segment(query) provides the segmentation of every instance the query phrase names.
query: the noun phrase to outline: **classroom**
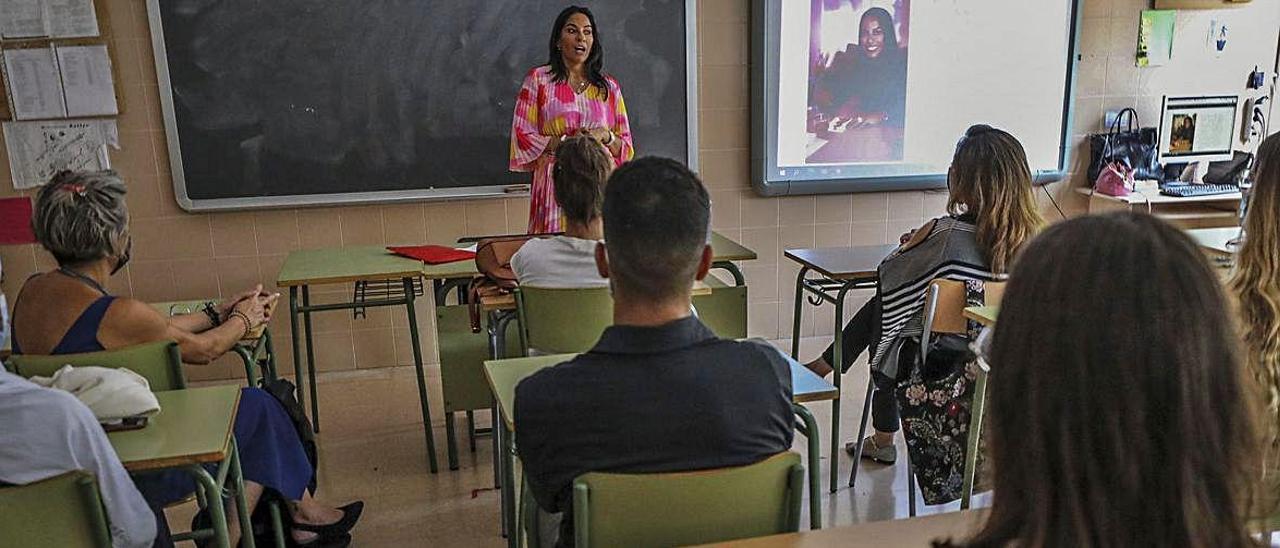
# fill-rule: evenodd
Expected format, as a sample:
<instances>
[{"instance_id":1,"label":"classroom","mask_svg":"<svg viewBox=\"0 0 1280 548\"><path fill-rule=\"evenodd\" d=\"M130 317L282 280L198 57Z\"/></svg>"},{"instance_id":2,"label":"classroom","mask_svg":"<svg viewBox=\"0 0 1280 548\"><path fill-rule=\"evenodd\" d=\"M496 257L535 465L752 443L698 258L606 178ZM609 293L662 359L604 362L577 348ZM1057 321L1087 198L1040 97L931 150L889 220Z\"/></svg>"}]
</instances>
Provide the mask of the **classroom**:
<instances>
[{"instance_id":1,"label":"classroom","mask_svg":"<svg viewBox=\"0 0 1280 548\"><path fill-rule=\"evenodd\" d=\"M1280 63L1280 3L1275 0L636 0L417 2L175 0L0 0L0 547L238 546L1268 546L1280 540L1280 123L1272 128Z\"/></svg>"}]
</instances>

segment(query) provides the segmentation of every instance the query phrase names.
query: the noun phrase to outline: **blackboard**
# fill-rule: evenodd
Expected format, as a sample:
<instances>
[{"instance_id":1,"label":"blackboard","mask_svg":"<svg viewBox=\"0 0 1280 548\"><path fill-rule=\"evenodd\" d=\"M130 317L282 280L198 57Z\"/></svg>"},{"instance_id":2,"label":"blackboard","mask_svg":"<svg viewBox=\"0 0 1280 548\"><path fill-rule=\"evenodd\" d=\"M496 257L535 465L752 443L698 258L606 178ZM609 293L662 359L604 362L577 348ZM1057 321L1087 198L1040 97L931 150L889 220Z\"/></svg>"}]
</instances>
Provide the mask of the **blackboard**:
<instances>
[{"instance_id":1,"label":"blackboard","mask_svg":"<svg viewBox=\"0 0 1280 548\"><path fill-rule=\"evenodd\" d=\"M507 172L513 102L528 69L546 63L551 25L565 3L527 0L148 0L148 8L176 195L185 210L208 210L372 202L493 195L510 186L530 182L530 174ZM695 0L604 0L589 4L597 19L597 40L605 47L605 70L620 81L638 153L696 162Z\"/></svg>"}]
</instances>

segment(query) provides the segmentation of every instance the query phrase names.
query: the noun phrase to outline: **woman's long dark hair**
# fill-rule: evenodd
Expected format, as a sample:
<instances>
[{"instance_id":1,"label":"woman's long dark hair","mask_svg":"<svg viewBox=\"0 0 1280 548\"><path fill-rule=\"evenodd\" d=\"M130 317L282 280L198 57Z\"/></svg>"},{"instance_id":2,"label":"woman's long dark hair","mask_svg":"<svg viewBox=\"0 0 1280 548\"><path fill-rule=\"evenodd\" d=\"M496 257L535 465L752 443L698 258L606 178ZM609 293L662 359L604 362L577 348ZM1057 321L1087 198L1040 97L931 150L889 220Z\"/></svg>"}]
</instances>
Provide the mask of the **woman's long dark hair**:
<instances>
[{"instance_id":1,"label":"woman's long dark hair","mask_svg":"<svg viewBox=\"0 0 1280 548\"><path fill-rule=\"evenodd\" d=\"M987 450L995 490L990 515L981 531L962 545L974 547L1126 547L1130 546L1241 547L1258 545L1246 529L1262 474L1257 392L1239 357L1238 338L1219 280L1197 247L1179 230L1147 214L1123 213L1075 218L1050 227L1028 245L1014 265L993 340L987 422L990 427Z\"/></svg>"},{"instance_id":2,"label":"woman's long dark hair","mask_svg":"<svg viewBox=\"0 0 1280 548\"><path fill-rule=\"evenodd\" d=\"M862 23L865 23L868 18L874 18L879 22L885 34L884 47L885 52L895 52L899 47L898 39L896 35L896 28L892 16L886 9L879 7L873 7L864 12L860 20L859 27L859 46L862 42Z\"/></svg>"},{"instance_id":3,"label":"woman's long dark hair","mask_svg":"<svg viewBox=\"0 0 1280 548\"><path fill-rule=\"evenodd\" d=\"M568 73L561 54L558 48L561 32L567 21L572 15L580 13L587 17L593 30L593 45L585 64L585 69L587 80L596 87L604 98L608 98L609 92L608 82L603 71L604 57L604 50L600 37L600 33L593 14L587 7L572 5L563 9L557 17L553 26L549 41L549 57L547 63L553 76L553 81L560 82L567 81Z\"/></svg>"}]
</instances>

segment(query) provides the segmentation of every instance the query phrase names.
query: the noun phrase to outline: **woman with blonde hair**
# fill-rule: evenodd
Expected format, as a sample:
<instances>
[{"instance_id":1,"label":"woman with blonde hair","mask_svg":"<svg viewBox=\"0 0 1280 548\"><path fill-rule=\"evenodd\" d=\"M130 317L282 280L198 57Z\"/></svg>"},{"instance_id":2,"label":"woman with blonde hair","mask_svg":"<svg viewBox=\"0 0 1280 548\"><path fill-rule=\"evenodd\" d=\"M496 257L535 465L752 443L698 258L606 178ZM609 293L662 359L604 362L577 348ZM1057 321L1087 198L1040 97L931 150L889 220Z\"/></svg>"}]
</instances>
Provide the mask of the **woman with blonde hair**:
<instances>
[{"instance_id":1,"label":"woman with blonde hair","mask_svg":"<svg viewBox=\"0 0 1280 548\"><path fill-rule=\"evenodd\" d=\"M912 459L926 502L950 500L957 497L967 429L967 410L972 398L966 362L948 364L949 372L926 378L914 364L922 338L924 293L930 280L942 278L966 282L970 299L980 305L984 282L1003 278L1017 251L1043 224L1032 194L1032 177L1022 145L1010 133L983 124L970 127L957 145L948 174L948 215L933 220L901 238L902 246L880 264L877 293L843 329L841 373L865 350L870 350L869 363L876 388L872 400L872 421L876 432L861 443L849 442L845 451L859 456L884 464L894 464L897 454L892 439L904 421L914 458L917 447L930 447L927 453L940 459ZM834 345L807 366L824 377L833 370ZM942 388L937 382L947 383L948 397L919 397L921 393L933 394ZM936 439L922 439L912 430L938 432ZM930 428L912 429L912 422L930 421Z\"/></svg>"},{"instance_id":2,"label":"woman with blonde hair","mask_svg":"<svg viewBox=\"0 0 1280 548\"><path fill-rule=\"evenodd\" d=\"M1267 418L1266 423L1274 444L1279 441L1280 423L1280 133L1267 138L1259 148L1252 193L1244 226L1244 240L1236 256L1235 271L1230 281L1230 289L1237 300L1246 352L1245 361L1266 394Z\"/></svg>"}]
</instances>

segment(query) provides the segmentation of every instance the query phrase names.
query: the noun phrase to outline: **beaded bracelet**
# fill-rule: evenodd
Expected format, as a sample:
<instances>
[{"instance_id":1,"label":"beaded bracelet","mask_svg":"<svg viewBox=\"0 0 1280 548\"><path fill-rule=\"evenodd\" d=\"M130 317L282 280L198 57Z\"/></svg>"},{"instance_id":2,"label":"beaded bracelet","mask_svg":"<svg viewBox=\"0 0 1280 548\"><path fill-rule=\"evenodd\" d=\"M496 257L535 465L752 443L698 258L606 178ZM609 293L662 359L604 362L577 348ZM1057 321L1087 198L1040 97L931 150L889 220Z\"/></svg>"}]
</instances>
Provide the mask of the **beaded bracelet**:
<instances>
[{"instance_id":1,"label":"beaded bracelet","mask_svg":"<svg viewBox=\"0 0 1280 548\"><path fill-rule=\"evenodd\" d=\"M233 311L227 318L235 317L240 319L243 323L245 328L244 332L240 338L245 338L252 329L252 323L248 316L242 312L238 311Z\"/></svg>"}]
</instances>

